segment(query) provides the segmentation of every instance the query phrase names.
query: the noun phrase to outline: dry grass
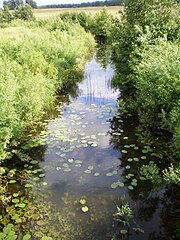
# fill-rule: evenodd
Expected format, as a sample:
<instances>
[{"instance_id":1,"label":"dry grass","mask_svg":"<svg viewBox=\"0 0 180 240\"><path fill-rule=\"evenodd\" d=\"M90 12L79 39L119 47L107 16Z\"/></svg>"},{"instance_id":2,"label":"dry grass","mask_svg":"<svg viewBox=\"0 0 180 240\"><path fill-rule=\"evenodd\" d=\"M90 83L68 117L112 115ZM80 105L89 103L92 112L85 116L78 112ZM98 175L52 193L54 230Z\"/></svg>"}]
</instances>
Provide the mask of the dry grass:
<instances>
[{"instance_id":1,"label":"dry grass","mask_svg":"<svg viewBox=\"0 0 180 240\"><path fill-rule=\"evenodd\" d=\"M80 8L50 8L38 9L34 9L34 13L35 17L39 18L43 18L56 16L63 12L80 12L84 11L85 12L94 14L102 10L104 8L102 7L82 7ZM111 7L106 7L108 11L112 14L116 14L118 11L123 9L123 7L119 6L109 6Z\"/></svg>"}]
</instances>

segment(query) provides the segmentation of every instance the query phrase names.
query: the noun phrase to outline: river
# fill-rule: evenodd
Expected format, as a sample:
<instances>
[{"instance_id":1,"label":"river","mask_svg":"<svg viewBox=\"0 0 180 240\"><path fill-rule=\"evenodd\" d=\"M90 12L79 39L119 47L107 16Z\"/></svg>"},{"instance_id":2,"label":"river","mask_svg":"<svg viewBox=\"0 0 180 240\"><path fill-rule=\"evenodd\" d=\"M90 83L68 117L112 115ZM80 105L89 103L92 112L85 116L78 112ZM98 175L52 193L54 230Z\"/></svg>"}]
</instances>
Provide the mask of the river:
<instances>
[{"instance_id":1,"label":"river","mask_svg":"<svg viewBox=\"0 0 180 240\"><path fill-rule=\"evenodd\" d=\"M164 188L157 192L151 192L151 185L138 181L138 168L151 157L152 150L138 144L134 132L134 126L137 120L129 114L125 118L119 103L121 92L111 86L111 81L115 73L114 66L110 63L104 68L95 54L85 67L83 80L73 86L73 90L68 89L70 93L62 94L54 111L46 122L45 130L37 134L42 146L34 149L30 154L33 159L30 163L25 163L24 167L28 170L23 170L16 175L20 180L15 183L13 187L9 187L9 191L13 192L15 197L19 196L26 205L24 225L20 234L20 240L23 232L29 231L33 239L39 239L43 236L48 236L60 240L94 240L127 239L131 240L160 239L171 239L170 224L167 228L166 216L161 214L165 211L164 199Z\"/></svg>"}]
</instances>

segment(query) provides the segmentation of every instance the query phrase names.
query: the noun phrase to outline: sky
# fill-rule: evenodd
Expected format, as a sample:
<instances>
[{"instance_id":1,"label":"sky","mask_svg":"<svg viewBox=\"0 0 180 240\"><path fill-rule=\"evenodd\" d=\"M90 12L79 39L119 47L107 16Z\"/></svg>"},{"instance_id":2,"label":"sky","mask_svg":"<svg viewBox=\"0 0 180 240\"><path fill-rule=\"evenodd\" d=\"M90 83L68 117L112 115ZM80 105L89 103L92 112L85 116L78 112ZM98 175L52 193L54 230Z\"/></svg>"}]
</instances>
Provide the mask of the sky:
<instances>
[{"instance_id":1,"label":"sky","mask_svg":"<svg viewBox=\"0 0 180 240\"><path fill-rule=\"evenodd\" d=\"M94 2L98 0L83 0L85 1L81 0L35 0L38 6L43 5L58 4L70 4L75 3L90 2ZM0 0L0 8L2 8L3 4L3 0ZM98 1L102 1L104 0L100 0Z\"/></svg>"}]
</instances>

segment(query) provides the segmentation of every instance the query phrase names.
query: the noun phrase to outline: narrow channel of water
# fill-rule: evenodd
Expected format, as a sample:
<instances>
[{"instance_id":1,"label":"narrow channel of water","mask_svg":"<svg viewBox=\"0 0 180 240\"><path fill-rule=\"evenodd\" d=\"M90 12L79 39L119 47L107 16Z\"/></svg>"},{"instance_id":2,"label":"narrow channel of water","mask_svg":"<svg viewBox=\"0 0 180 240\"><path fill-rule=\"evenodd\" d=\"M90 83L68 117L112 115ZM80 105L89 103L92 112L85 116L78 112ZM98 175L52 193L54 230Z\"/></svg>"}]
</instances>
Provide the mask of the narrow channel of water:
<instances>
[{"instance_id":1,"label":"narrow channel of water","mask_svg":"<svg viewBox=\"0 0 180 240\"><path fill-rule=\"evenodd\" d=\"M47 131L42 131L38 138L43 142L43 147L37 148L32 154L36 160L31 160L32 166L25 164L30 174L25 176L21 173L26 180L26 194L30 196L27 205L28 225L23 229L30 229L34 239L40 239L43 235L52 237L52 239L65 240L94 240L127 239L131 240L160 239L169 239L168 230L165 229L166 223L162 222L167 218L161 216L164 206L161 196L164 194L164 190L157 194L152 193L151 197L149 197L150 188L147 184L137 183L136 176L138 167L140 166L139 159L145 162L148 157L146 147L144 150L144 155L142 158L142 147L137 145L135 140L134 127L135 119L130 116L122 120L121 111L118 105L118 99L120 92L111 87L111 81L115 72L114 67L109 63L105 70L98 61L96 55L85 65L84 78L76 87L75 94L62 97L65 100L60 101L56 109L56 116L47 121ZM126 205L127 209L133 211L128 223L121 224L116 221L117 206L121 206L122 204ZM129 235L125 234L128 229ZM126 211L126 220L128 219Z\"/></svg>"}]
</instances>

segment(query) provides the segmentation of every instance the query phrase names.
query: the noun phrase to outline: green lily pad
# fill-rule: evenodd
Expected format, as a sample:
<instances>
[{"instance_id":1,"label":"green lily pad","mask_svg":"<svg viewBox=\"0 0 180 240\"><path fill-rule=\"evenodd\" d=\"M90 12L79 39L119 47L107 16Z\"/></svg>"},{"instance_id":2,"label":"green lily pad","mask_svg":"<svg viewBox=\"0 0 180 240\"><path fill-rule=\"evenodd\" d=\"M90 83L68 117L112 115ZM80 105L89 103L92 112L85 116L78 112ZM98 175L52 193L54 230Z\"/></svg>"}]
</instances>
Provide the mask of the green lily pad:
<instances>
[{"instance_id":1,"label":"green lily pad","mask_svg":"<svg viewBox=\"0 0 180 240\"><path fill-rule=\"evenodd\" d=\"M24 203L19 203L21 204L16 205L21 208L25 208L26 204Z\"/></svg>"},{"instance_id":2,"label":"green lily pad","mask_svg":"<svg viewBox=\"0 0 180 240\"><path fill-rule=\"evenodd\" d=\"M108 176L112 176L114 175L110 172L105 175L107 176L110 177Z\"/></svg>"},{"instance_id":3,"label":"green lily pad","mask_svg":"<svg viewBox=\"0 0 180 240\"><path fill-rule=\"evenodd\" d=\"M68 159L69 164L70 163L73 163L75 161L72 159Z\"/></svg>"},{"instance_id":4,"label":"green lily pad","mask_svg":"<svg viewBox=\"0 0 180 240\"><path fill-rule=\"evenodd\" d=\"M33 164L37 164L39 162L36 160L31 160L30 163Z\"/></svg>"},{"instance_id":5,"label":"green lily pad","mask_svg":"<svg viewBox=\"0 0 180 240\"><path fill-rule=\"evenodd\" d=\"M89 211L87 210L89 210L87 206L83 206L85 207L82 207L82 211L85 213Z\"/></svg>"},{"instance_id":6,"label":"green lily pad","mask_svg":"<svg viewBox=\"0 0 180 240\"><path fill-rule=\"evenodd\" d=\"M126 161L131 162L134 160L132 158L127 158L129 159Z\"/></svg>"},{"instance_id":7,"label":"green lily pad","mask_svg":"<svg viewBox=\"0 0 180 240\"><path fill-rule=\"evenodd\" d=\"M33 181L37 181L41 179L39 177L35 177L34 179L33 177Z\"/></svg>"},{"instance_id":8,"label":"green lily pad","mask_svg":"<svg viewBox=\"0 0 180 240\"><path fill-rule=\"evenodd\" d=\"M96 172L98 173L94 173L95 178L96 177L100 175L100 173Z\"/></svg>"},{"instance_id":9,"label":"green lily pad","mask_svg":"<svg viewBox=\"0 0 180 240\"><path fill-rule=\"evenodd\" d=\"M82 164L82 161L80 160L75 160L75 163L78 164Z\"/></svg>"},{"instance_id":10,"label":"green lily pad","mask_svg":"<svg viewBox=\"0 0 180 240\"><path fill-rule=\"evenodd\" d=\"M19 203L19 199L15 198L11 200L13 201L12 202L16 204Z\"/></svg>"},{"instance_id":11,"label":"green lily pad","mask_svg":"<svg viewBox=\"0 0 180 240\"><path fill-rule=\"evenodd\" d=\"M14 192L13 197L18 197L19 195L19 193L15 193Z\"/></svg>"},{"instance_id":12,"label":"green lily pad","mask_svg":"<svg viewBox=\"0 0 180 240\"><path fill-rule=\"evenodd\" d=\"M127 153L127 150L123 150L125 149L121 150L122 153Z\"/></svg>"},{"instance_id":13,"label":"green lily pad","mask_svg":"<svg viewBox=\"0 0 180 240\"><path fill-rule=\"evenodd\" d=\"M81 202L79 203L83 205L86 204L86 200L84 199L82 199L78 202Z\"/></svg>"},{"instance_id":14,"label":"green lily pad","mask_svg":"<svg viewBox=\"0 0 180 240\"><path fill-rule=\"evenodd\" d=\"M31 184L25 184L25 187L28 188L33 187L33 185Z\"/></svg>"},{"instance_id":15,"label":"green lily pad","mask_svg":"<svg viewBox=\"0 0 180 240\"><path fill-rule=\"evenodd\" d=\"M39 177L41 178L45 177L45 174L40 174Z\"/></svg>"},{"instance_id":16,"label":"green lily pad","mask_svg":"<svg viewBox=\"0 0 180 240\"><path fill-rule=\"evenodd\" d=\"M131 182L131 185L136 186L137 186L137 182L133 182L135 181Z\"/></svg>"},{"instance_id":17,"label":"green lily pad","mask_svg":"<svg viewBox=\"0 0 180 240\"><path fill-rule=\"evenodd\" d=\"M123 228L120 232L120 233L125 235L126 233L127 235L128 231L124 229Z\"/></svg>"},{"instance_id":18,"label":"green lily pad","mask_svg":"<svg viewBox=\"0 0 180 240\"><path fill-rule=\"evenodd\" d=\"M32 237L31 236L30 234L26 234L23 238L23 240L28 240Z\"/></svg>"},{"instance_id":19,"label":"green lily pad","mask_svg":"<svg viewBox=\"0 0 180 240\"><path fill-rule=\"evenodd\" d=\"M111 188L114 188L112 189L119 187L117 186L122 187L124 187L124 183L119 181L115 182L111 184Z\"/></svg>"},{"instance_id":20,"label":"green lily pad","mask_svg":"<svg viewBox=\"0 0 180 240\"><path fill-rule=\"evenodd\" d=\"M65 167L64 172L70 172L72 170L70 168L66 168Z\"/></svg>"},{"instance_id":21,"label":"green lily pad","mask_svg":"<svg viewBox=\"0 0 180 240\"><path fill-rule=\"evenodd\" d=\"M93 170L94 167L92 166L88 166L88 170Z\"/></svg>"},{"instance_id":22,"label":"green lily pad","mask_svg":"<svg viewBox=\"0 0 180 240\"><path fill-rule=\"evenodd\" d=\"M12 184L16 183L16 180L10 180L9 183Z\"/></svg>"},{"instance_id":23,"label":"green lily pad","mask_svg":"<svg viewBox=\"0 0 180 240\"><path fill-rule=\"evenodd\" d=\"M133 186L129 185L128 188L129 190L133 190L134 189Z\"/></svg>"},{"instance_id":24,"label":"green lily pad","mask_svg":"<svg viewBox=\"0 0 180 240\"><path fill-rule=\"evenodd\" d=\"M128 165L124 168L129 169L130 169L130 166Z\"/></svg>"}]
</instances>

